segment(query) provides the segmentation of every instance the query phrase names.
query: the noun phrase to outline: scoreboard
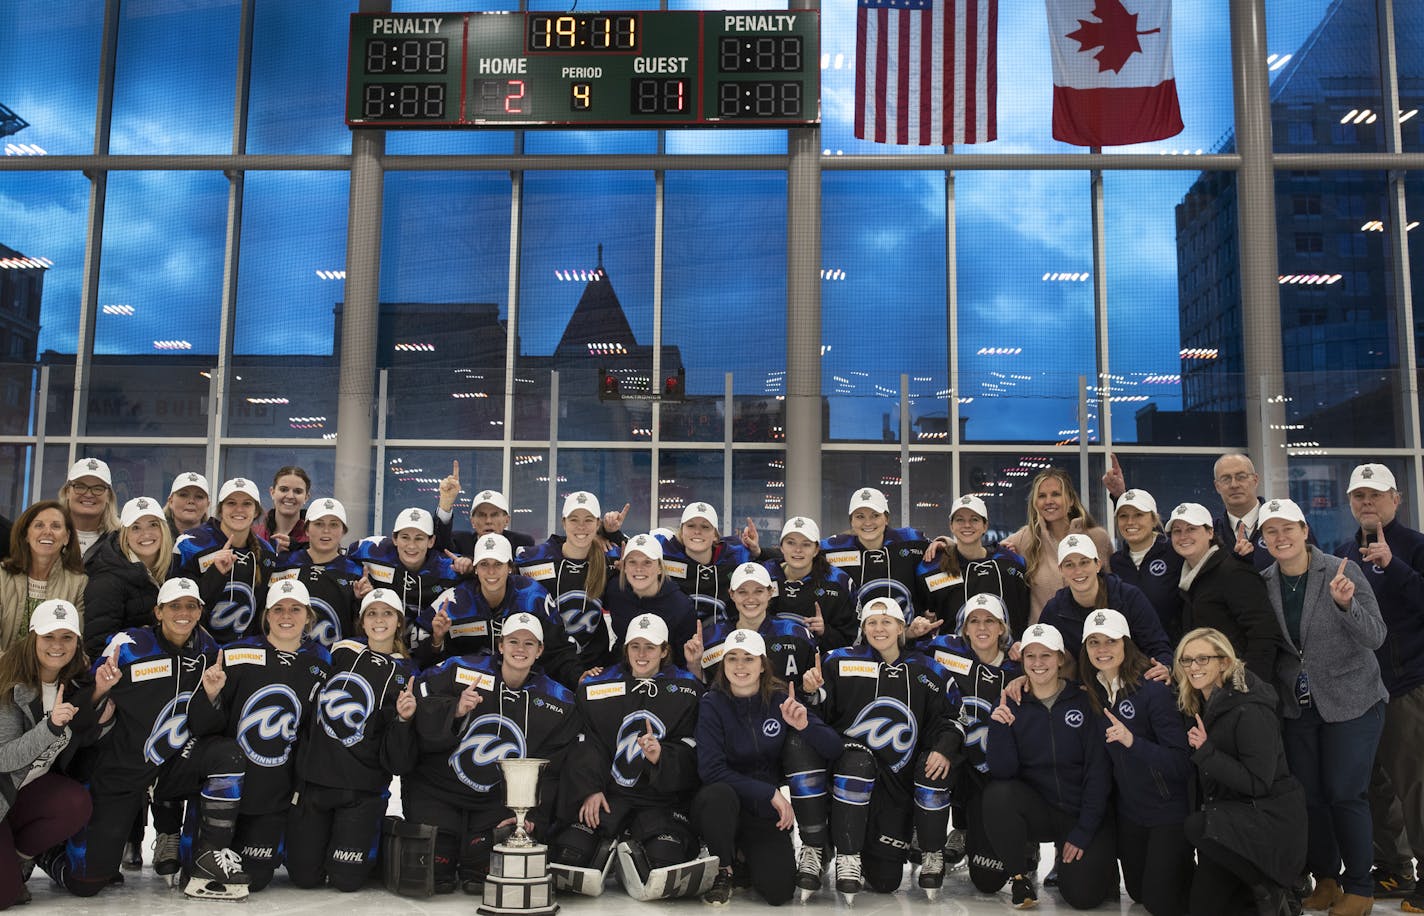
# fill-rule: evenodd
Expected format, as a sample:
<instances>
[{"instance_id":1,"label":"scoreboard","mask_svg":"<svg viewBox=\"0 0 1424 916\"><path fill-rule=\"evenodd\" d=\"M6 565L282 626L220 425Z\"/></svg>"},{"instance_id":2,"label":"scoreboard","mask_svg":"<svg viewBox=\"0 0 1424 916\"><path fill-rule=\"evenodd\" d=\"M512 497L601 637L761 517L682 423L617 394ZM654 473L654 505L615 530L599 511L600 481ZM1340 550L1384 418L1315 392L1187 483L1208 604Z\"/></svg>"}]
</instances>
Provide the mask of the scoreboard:
<instances>
[{"instance_id":1,"label":"scoreboard","mask_svg":"<svg viewBox=\"0 0 1424 916\"><path fill-rule=\"evenodd\" d=\"M346 110L347 126L372 128L695 127L811 126L820 123L819 12L786 9L769 11L506 12L359 14L351 15Z\"/></svg>"}]
</instances>

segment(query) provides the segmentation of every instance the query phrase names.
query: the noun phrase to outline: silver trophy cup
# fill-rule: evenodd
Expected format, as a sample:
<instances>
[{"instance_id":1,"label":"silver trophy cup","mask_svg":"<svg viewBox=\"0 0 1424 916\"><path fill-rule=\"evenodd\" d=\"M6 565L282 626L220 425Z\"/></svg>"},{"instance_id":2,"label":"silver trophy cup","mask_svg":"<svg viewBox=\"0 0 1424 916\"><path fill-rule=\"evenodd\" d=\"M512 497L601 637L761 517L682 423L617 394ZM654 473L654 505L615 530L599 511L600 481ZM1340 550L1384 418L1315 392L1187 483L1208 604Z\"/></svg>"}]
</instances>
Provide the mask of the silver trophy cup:
<instances>
[{"instance_id":1,"label":"silver trophy cup","mask_svg":"<svg viewBox=\"0 0 1424 916\"><path fill-rule=\"evenodd\" d=\"M529 810L537 806L539 802L539 780L541 772L549 763L549 759L533 758L506 758L498 761L504 777L507 804L515 813L515 830L503 845L515 848L527 848L536 845L524 830L525 819Z\"/></svg>"}]
</instances>

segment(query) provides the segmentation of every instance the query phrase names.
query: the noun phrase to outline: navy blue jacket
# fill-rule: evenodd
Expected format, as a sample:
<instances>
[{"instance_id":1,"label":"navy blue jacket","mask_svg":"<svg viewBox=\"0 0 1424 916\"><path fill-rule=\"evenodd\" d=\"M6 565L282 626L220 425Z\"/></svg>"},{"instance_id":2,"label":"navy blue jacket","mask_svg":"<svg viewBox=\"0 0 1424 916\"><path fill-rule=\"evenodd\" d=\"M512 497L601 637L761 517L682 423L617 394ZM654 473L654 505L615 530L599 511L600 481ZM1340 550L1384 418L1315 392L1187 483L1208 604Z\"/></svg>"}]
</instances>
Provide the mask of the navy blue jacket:
<instances>
[{"instance_id":1,"label":"navy blue jacket","mask_svg":"<svg viewBox=\"0 0 1424 916\"><path fill-rule=\"evenodd\" d=\"M776 692L767 703L758 696L739 698L719 689L710 689L701 699L696 730L698 769L703 784L721 782L730 784L740 799L743 810L765 818L777 817L770 798L786 780L782 759L785 740L791 730L782 717L779 705L787 698L784 692ZM832 764L844 750L842 738L813 712L808 710L808 724L800 735L821 758Z\"/></svg>"},{"instance_id":2,"label":"navy blue jacket","mask_svg":"<svg viewBox=\"0 0 1424 916\"><path fill-rule=\"evenodd\" d=\"M987 754L990 776L998 780L1019 779L1035 790L1048 804L1077 817L1077 823L1064 839L1081 849L1087 849L1104 818L1112 785L1109 762L1098 718L1092 712L1087 695L1075 682L1066 682L1050 710L1027 689L1020 704L1008 703L1016 719L1011 726L991 719Z\"/></svg>"},{"instance_id":3,"label":"navy blue jacket","mask_svg":"<svg viewBox=\"0 0 1424 916\"><path fill-rule=\"evenodd\" d=\"M1105 574L1108 601L1106 607L1117 610L1125 616L1128 622L1132 639L1143 653L1169 667L1172 663L1173 648L1153 607L1140 589L1126 583L1116 575ZM1052 625L1058 629L1070 654L1076 657L1082 642L1083 625L1087 617L1095 608L1084 608L1076 602L1069 588L1065 585L1045 604L1038 622Z\"/></svg>"},{"instance_id":4,"label":"navy blue jacket","mask_svg":"<svg viewBox=\"0 0 1424 916\"><path fill-rule=\"evenodd\" d=\"M1185 727L1171 688L1159 682L1142 679L1131 694L1120 691L1111 713L1134 735L1131 748L1117 742L1106 742L1105 746L1112 765L1118 815L1136 825L1147 827L1181 824L1189 812L1188 787L1194 773L1190 760ZM1091 686L1106 707L1106 689L1094 677ZM1096 720L1104 732L1111 724L1104 715Z\"/></svg>"},{"instance_id":5,"label":"navy blue jacket","mask_svg":"<svg viewBox=\"0 0 1424 916\"><path fill-rule=\"evenodd\" d=\"M1363 561L1360 546L1363 534L1357 530L1354 541L1340 546L1336 551L1337 556L1348 558L1360 567L1376 596L1388 633L1386 641L1376 652L1382 678L1392 698L1402 696L1424 683L1424 533L1404 526L1396 520L1384 527L1385 540L1393 555L1391 563L1384 569Z\"/></svg>"},{"instance_id":6,"label":"navy blue jacket","mask_svg":"<svg viewBox=\"0 0 1424 916\"><path fill-rule=\"evenodd\" d=\"M637 596L630 587L625 587L618 576L609 581L603 596L603 606L608 614L614 640L610 655L614 661L623 659L623 646L628 626L634 618L644 613L651 613L662 619L668 625L671 660L677 667L691 670L689 662L684 656L684 644L695 635L696 618L692 599L683 591L675 580L665 579L656 595L645 598Z\"/></svg>"},{"instance_id":7,"label":"navy blue jacket","mask_svg":"<svg viewBox=\"0 0 1424 916\"><path fill-rule=\"evenodd\" d=\"M1154 608L1170 641L1175 644L1183 634L1182 619L1182 600L1178 586L1183 565L1183 558L1175 552L1166 536L1160 533L1144 557L1140 567L1132 562L1128 546L1125 542L1109 559L1110 570L1125 582L1140 589Z\"/></svg>"}]
</instances>

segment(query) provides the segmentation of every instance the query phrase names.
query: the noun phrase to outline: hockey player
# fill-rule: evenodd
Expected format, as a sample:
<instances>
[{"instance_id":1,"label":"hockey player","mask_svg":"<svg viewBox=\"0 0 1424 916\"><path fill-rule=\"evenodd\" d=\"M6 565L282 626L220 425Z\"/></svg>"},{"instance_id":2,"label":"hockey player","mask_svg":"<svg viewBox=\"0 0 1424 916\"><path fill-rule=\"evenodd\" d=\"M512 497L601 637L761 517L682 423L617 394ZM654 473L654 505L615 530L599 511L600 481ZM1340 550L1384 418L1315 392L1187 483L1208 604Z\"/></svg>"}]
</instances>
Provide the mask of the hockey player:
<instances>
[{"instance_id":1,"label":"hockey player","mask_svg":"<svg viewBox=\"0 0 1424 916\"><path fill-rule=\"evenodd\" d=\"M539 618L547 639L545 650L541 656L541 668L557 681L572 689L584 674L574 644L570 642L544 588L532 579L515 573L509 544L502 535L490 534L481 537L474 547L474 575L442 593L417 619L416 626L421 633L419 645L412 653L415 661L423 668L429 668L448 658L494 652L503 622L511 615L524 612Z\"/></svg>"},{"instance_id":2,"label":"hockey player","mask_svg":"<svg viewBox=\"0 0 1424 916\"><path fill-rule=\"evenodd\" d=\"M954 500L949 521L951 538L938 537L916 570L916 598L919 610L932 620L946 621L940 632L948 635L962 608L974 596L987 592L999 597L1007 612L1006 624L1011 633L1018 633L1027 625L1030 608L1030 592L1024 576L1022 561L1016 554L996 543L986 546L983 541L988 525L987 507L980 497L965 494Z\"/></svg>"},{"instance_id":3,"label":"hockey player","mask_svg":"<svg viewBox=\"0 0 1424 916\"><path fill-rule=\"evenodd\" d=\"M892 597L871 598L861 609L863 645L829 653L823 664L803 674L803 689L824 720L846 739L845 750L833 767L830 833L836 852L836 889L850 899L862 889L862 873L872 889L887 894L899 887L913 829L924 852L918 884L934 895L943 882L943 854L949 819L949 779L951 763L962 759L963 730L957 721L958 693L946 671L930 658L906 647L903 610ZM820 875L803 872L800 877L819 887Z\"/></svg>"},{"instance_id":4,"label":"hockey player","mask_svg":"<svg viewBox=\"0 0 1424 916\"><path fill-rule=\"evenodd\" d=\"M434 524L428 511L409 507L397 515L390 538L377 535L366 538L351 546L348 554L350 561L362 569L363 574L353 585L354 596L360 601L375 587L388 588L400 596L406 619L405 641L414 653L429 631L419 630L415 622L425 608L442 592L454 585L460 575L469 571L468 559L458 569L451 556L442 554L434 546Z\"/></svg>"},{"instance_id":5,"label":"hockey player","mask_svg":"<svg viewBox=\"0 0 1424 916\"><path fill-rule=\"evenodd\" d=\"M620 857L633 871L624 870L624 886L631 891L650 888L653 871L679 865L694 865L699 843L686 814L693 792L699 787L694 736L702 683L672 664L667 625L654 614L643 614L631 621L622 661L579 685L576 696L583 727L582 739L571 749L562 788L564 801L560 820L569 824L554 841L553 862L578 868L561 871L566 880L597 894L615 845L621 838ZM661 874L654 896L675 896L667 891L681 884L687 893L701 893L703 881L710 886L716 863L673 878Z\"/></svg>"},{"instance_id":6,"label":"hockey player","mask_svg":"<svg viewBox=\"0 0 1424 916\"><path fill-rule=\"evenodd\" d=\"M952 800L955 829L951 831L945 848L945 865L953 867L968 857L970 879L982 893L996 893L1008 879L987 840L982 817L982 793L989 780L986 750L990 714L997 707L1003 687L1022 673L1021 665L1008 657L1010 634L1005 605L997 595L985 591L973 596L959 613L955 634L940 635L922 645L921 650L949 672L960 695L959 722L965 733L964 764L952 773Z\"/></svg>"},{"instance_id":7,"label":"hockey player","mask_svg":"<svg viewBox=\"0 0 1424 916\"><path fill-rule=\"evenodd\" d=\"M854 644L858 630L851 580L844 572L830 566L820 548L820 530L815 521L801 515L787 520L782 529L779 545L780 557L765 564L770 572L775 594L774 614L777 618L799 621L810 630L821 652L826 652Z\"/></svg>"},{"instance_id":8,"label":"hockey player","mask_svg":"<svg viewBox=\"0 0 1424 916\"><path fill-rule=\"evenodd\" d=\"M905 620L911 622L908 638L916 639L928 632L931 622L915 619L914 591L916 587L916 572L929 542L914 528L891 528L888 501L880 490L867 487L853 492L849 505L849 531L823 540L821 548L829 564L845 573L852 583L854 606L861 609L873 597L890 597L900 605Z\"/></svg>"},{"instance_id":9,"label":"hockey player","mask_svg":"<svg viewBox=\"0 0 1424 916\"><path fill-rule=\"evenodd\" d=\"M247 760L245 788L235 840L252 892L268 886L279 861L296 772L296 746L312 715L317 691L327 678L331 661L326 649L307 635L315 618L305 586L299 581L285 580L270 587L260 634L226 645L190 706L190 722L194 735L221 734L236 741Z\"/></svg>"},{"instance_id":10,"label":"hockey player","mask_svg":"<svg viewBox=\"0 0 1424 916\"><path fill-rule=\"evenodd\" d=\"M727 585L732 571L738 566L755 558L737 537L719 538L717 512L706 502L692 502L683 509L677 535L663 542L663 560L666 573L692 601L696 617L706 623L724 622L727 617Z\"/></svg>"},{"instance_id":11,"label":"hockey player","mask_svg":"<svg viewBox=\"0 0 1424 916\"><path fill-rule=\"evenodd\" d=\"M345 892L360 890L376 865L376 850L387 805L391 778L412 771L419 753L413 720L417 703L413 690L416 671L403 644L403 618L399 596L387 589L375 589L361 601L360 624L365 637L340 639L331 649L331 672L317 698L314 721L303 739L297 768L301 782L287 822L286 867L293 884L306 889L326 884Z\"/></svg>"},{"instance_id":12,"label":"hockey player","mask_svg":"<svg viewBox=\"0 0 1424 916\"><path fill-rule=\"evenodd\" d=\"M268 582L275 559L273 548L251 530L261 511L259 490L251 480L235 478L225 482L219 490L217 517L183 534L175 543L175 561L173 575L193 580L199 584L207 614L205 628L220 645L244 637L251 627L259 608L264 607Z\"/></svg>"},{"instance_id":13,"label":"hockey player","mask_svg":"<svg viewBox=\"0 0 1424 916\"><path fill-rule=\"evenodd\" d=\"M113 703L112 727L97 745L89 785L94 814L84 831L39 859L39 864L56 881L78 896L92 896L108 885L118 870L128 832L152 791L155 801L182 800L197 796L198 825L192 839L190 866L179 881L186 895L203 898L240 899L247 896L247 880L240 858L230 849L240 805L246 760L236 740L222 736L192 737L187 716L192 697L217 677L217 645L199 625L203 609L198 583L184 577L167 580L158 593L154 627L130 629L114 636L94 669L93 704ZM178 836L160 836L155 860L177 861Z\"/></svg>"},{"instance_id":14,"label":"hockey player","mask_svg":"<svg viewBox=\"0 0 1424 916\"><path fill-rule=\"evenodd\" d=\"M562 512L563 536L553 535L544 543L521 551L516 558L519 572L542 585L552 597L566 634L575 642L580 663L584 670L601 667L609 662L609 630L603 614L602 596L615 572L608 556L608 545L598 534L600 515L599 501L592 493L577 490L565 499Z\"/></svg>"},{"instance_id":15,"label":"hockey player","mask_svg":"<svg viewBox=\"0 0 1424 916\"><path fill-rule=\"evenodd\" d=\"M639 534L629 539L623 546L619 574L606 587L603 604L609 615L614 641L611 654L620 658L629 623L640 614L653 613L668 625L673 664L687 670L692 662L683 655L685 643L694 636L695 616L692 601L665 572L663 561L663 542L652 534Z\"/></svg>"},{"instance_id":16,"label":"hockey player","mask_svg":"<svg viewBox=\"0 0 1424 916\"><path fill-rule=\"evenodd\" d=\"M312 501L306 511L304 525L308 545L304 548L282 553L277 558L272 579L273 583L287 579L299 580L306 586L316 619L311 632L312 638L330 650L338 641L358 634L352 625L358 603L354 589L364 572L361 565L350 559L342 547L342 541L348 531L345 508L339 501L331 498L320 498Z\"/></svg>"},{"instance_id":17,"label":"hockey player","mask_svg":"<svg viewBox=\"0 0 1424 916\"><path fill-rule=\"evenodd\" d=\"M697 634L684 647L686 658L701 660L692 662L692 672L705 683L710 683L725 650L727 636L736 629L744 629L759 633L767 643L766 663L776 677L794 683L814 664L817 653L815 641L809 629L799 621L769 616L773 593L770 577L765 565L749 562L741 565L731 574L729 595L734 611L727 622L714 624L706 628L699 622Z\"/></svg>"},{"instance_id":18,"label":"hockey player","mask_svg":"<svg viewBox=\"0 0 1424 916\"><path fill-rule=\"evenodd\" d=\"M545 647L543 622L535 615L518 612L505 620L498 643L499 655L455 656L421 675L416 686L416 719L421 757L411 778L402 781L405 820L435 827L434 885L436 893L451 893L460 886L469 894L481 894L497 829L513 826L513 817L504 800L503 777L498 761L507 757L538 757L552 760L540 777L539 806L530 812L526 826L538 839L546 835L566 750L580 732L574 694L535 666Z\"/></svg>"}]
</instances>

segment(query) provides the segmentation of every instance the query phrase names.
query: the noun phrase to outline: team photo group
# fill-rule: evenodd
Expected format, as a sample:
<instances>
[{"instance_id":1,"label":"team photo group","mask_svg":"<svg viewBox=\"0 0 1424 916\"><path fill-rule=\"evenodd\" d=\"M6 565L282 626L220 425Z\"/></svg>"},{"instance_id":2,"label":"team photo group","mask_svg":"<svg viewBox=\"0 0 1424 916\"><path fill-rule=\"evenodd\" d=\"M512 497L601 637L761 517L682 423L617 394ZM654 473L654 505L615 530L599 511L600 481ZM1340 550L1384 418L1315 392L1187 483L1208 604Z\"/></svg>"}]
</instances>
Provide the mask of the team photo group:
<instances>
[{"instance_id":1,"label":"team photo group","mask_svg":"<svg viewBox=\"0 0 1424 916\"><path fill-rule=\"evenodd\" d=\"M1126 480L1115 460L1104 478L1113 517L1095 520L1064 470L1046 469L1031 482L1025 517L992 520L978 495L954 496L941 533L897 527L884 492L868 486L850 493L843 518L787 517L779 530L725 522L709 502L688 502L672 528L628 532L622 494L565 493L557 532L541 543L513 529L504 493L462 488L457 464L439 486L438 503L403 509L386 532L351 531L345 507L300 467L280 467L268 482L180 472L167 494L124 493L104 461L81 457L56 496L15 511L0 572L0 905L24 903L39 880L87 898L148 868L194 898L238 900L276 883L370 894L481 895L487 904L509 840L541 843L562 904L606 893L642 900L853 901L858 894L979 894L1008 906L1091 909L1129 897L1154 916L1320 913L1358 916L1380 907L1424 914L1415 868L1424 844L1424 535L1399 521L1400 489L1386 465L1356 466L1343 495L1359 527L1342 545L1318 543L1299 504L1263 489L1249 456L1226 453L1210 469L1221 505L1162 505ZM546 759L526 811L500 762Z\"/></svg>"}]
</instances>

